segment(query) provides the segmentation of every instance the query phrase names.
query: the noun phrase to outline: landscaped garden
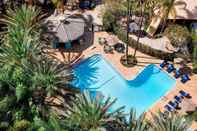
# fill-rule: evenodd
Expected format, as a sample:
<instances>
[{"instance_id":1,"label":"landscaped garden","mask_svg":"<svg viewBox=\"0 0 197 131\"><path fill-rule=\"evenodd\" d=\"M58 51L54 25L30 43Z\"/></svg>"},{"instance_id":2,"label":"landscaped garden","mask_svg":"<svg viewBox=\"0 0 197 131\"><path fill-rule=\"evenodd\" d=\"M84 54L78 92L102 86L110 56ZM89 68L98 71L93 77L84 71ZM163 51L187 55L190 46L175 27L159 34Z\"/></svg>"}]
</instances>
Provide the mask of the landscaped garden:
<instances>
[{"instance_id":1,"label":"landscaped garden","mask_svg":"<svg viewBox=\"0 0 197 131\"><path fill-rule=\"evenodd\" d=\"M0 130L4 131L104 131L164 131L188 131L192 122L191 118L196 119L196 113L193 113L192 117L187 117L173 112L166 115L162 112L152 114L151 119L147 119L145 113L138 117L136 115L135 109L131 109L130 114L125 114L124 109L121 104L119 108L112 110L113 105L116 103L117 99L107 98L104 100L101 98L93 98L90 92L80 92L80 89L70 85L71 82L76 79L72 66L67 63L60 62L48 56L43 50L47 47L48 39L43 39L46 32L43 23L46 15L41 10L43 6L32 5L33 0L29 0L29 5L19 3L19 5L13 9L6 9L3 16L0 21L3 26L2 36L0 48ZM115 33L120 39L129 44L126 46L132 46L135 44L129 42L137 42L129 39L128 40L127 28L122 27L118 22L126 16L124 11L127 11L126 5L127 3L120 4L122 0L117 1L112 4L117 4L116 6L112 6L104 15L104 28L108 31ZM197 50L196 35L191 36L183 26L179 29L186 34L176 35L178 36L186 38L190 37L194 44L194 50L188 50L190 56L193 61L193 67L195 72L197 69ZM121 62L127 66L131 64L133 66L138 63L135 54L129 54L127 51L127 54L123 56L123 62ZM51 10L57 6L59 7L62 3L57 1L53 2L57 5L50 9ZM174 43L177 46L182 45L177 38ZM147 19L152 14L148 12L149 6L144 14L148 14ZM141 15L140 8L134 12ZM141 46L135 46L136 50L140 48L146 48ZM12 1L8 1L7 5L13 5ZM184 45L187 44L188 39L184 39ZM170 26L165 30L170 32ZM135 4L138 5L137 1L131 1ZM158 52L153 52L152 54L157 55ZM135 6L131 9L138 9Z\"/></svg>"}]
</instances>

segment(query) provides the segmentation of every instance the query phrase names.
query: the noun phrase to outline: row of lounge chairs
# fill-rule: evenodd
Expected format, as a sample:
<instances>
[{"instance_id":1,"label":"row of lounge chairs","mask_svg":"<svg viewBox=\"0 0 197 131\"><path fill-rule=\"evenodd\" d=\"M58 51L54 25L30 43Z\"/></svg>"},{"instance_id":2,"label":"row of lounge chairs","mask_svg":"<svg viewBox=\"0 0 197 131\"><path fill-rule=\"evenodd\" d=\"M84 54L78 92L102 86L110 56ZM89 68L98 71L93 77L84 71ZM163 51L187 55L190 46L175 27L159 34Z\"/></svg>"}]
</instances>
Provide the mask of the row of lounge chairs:
<instances>
[{"instance_id":1,"label":"row of lounge chairs","mask_svg":"<svg viewBox=\"0 0 197 131\"><path fill-rule=\"evenodd\" d=\"M167 112L172 112L176 110L176 109L180 109L179 105L182 101L184 98L191 98L190 94L182 90L180 90L179 93L179 95L177 95L174 97L174 101L169 101L167 105L164 106L164 108L165 108Z\"/></svg>"},{"instance_id":2,"label":"row of lounge chairs","mask_svg":"<svg viewBox=\"0 0 197 131\"><path fill-rule=\"evenodd\" d=\"M176 69L173 64L169 63L167 63L169 62L164 60L160 65L161 68L167 67L167 70L165 70L169 73L174 72L174 76L177 80L180 76L181 78L181 82L184 83L185 83L189 80L190 80L188 73L182 73L180 68Z\"/></svg>"}]
</instances>

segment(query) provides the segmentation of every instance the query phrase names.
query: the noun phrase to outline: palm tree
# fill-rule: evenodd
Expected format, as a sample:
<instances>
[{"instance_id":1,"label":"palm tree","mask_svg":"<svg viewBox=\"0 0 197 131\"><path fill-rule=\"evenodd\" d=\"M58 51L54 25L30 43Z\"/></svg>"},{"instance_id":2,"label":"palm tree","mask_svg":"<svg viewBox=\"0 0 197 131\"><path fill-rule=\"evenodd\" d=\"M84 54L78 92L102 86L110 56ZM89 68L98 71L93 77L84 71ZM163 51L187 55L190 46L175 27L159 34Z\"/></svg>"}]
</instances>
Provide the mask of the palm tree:
<instances>
[{"instance_id":1,"label":"palm tree","mask_svg":"<svg viewBox=\"0 0 197 131\"><path fill-rule=\"evenodd\" d=\"M110 110L113 105L116 101L116 99L111 101L110 97L106 100L102 100L101 98L97 98L93 99L90 94L89 92L85 92L85 93L77 95L76 99L74 100L72 105L68 106L68 108L66 112L67 116L65 120L65 124L66 122L67 129L74 130L97 130L109 127L111 127L113 123L119 123L120 125L121 121L120 121L124 116L122 110L125 107L121 107L117 109L112 112Z\"/></svg>"},{"instance_id":2,"label":"palm tree","mask_svg":"<svg viewBox=\"0 0 197 131\"><path fill-rule=\"evenodd\" d=\"M1 53L0 54L0 62L6 64L10 64L16 66L21 66L26 63L34 57L40 53L39 42L39 38L35 36L34 39L28 34L31 34L27 31L21 31L19 27L17 30L11 30L11 28L7 38L5 38L4 43L0 48Z\"/></svg>"},{"instance_id":3,"label":"palm tree","mask_svg":"<svg viewBox=\"0 0 197 131\"><path fill-rule=\"evenodd\" d=\"M175 18L176 14L176 11L174 7L174 1L176 0L164 0L161 2L162 6L161 4L162 8L163 13L164 12L163 20L162 29L161 27L161 32L163 32L166 25L167 20L170 13L171 13L171 16L172 14Z\"/></svg>"},{"instance_id":4,"label":"palm tree","mask_svg":"<svg viewBox=\"0 0 197 131\"><path fill-rule=\"evenodd\" d=\"M43 91L43 95L45 91L45 93L50 96L56 92L58 92L60 88L65 89L68 87L65 85L69 84L69 82L73 80L73 76L72 71L68 65L61 65L54 61L46 57L40 56L42 57L38 60L35 60L30 63L27 69L29 70L27 71L31 78L30 78L32 82L32 87L37 90L40 91ZM67 88L70 90L71 90L69 87ZM38 93L40 94L42 92Z\"/></svg>"},{"instance_id":5,"label":"palm tree","mask_svg":"<svg viewBox=\"0 0 197 131\"><path fill-rule=\"evenodd\" d=\"M39 26L40 28L42 17L42 15L40 15L41 11L34 6L32 7L28 7L25 5L24 4L21 8L13 9L9 9L4 17L5 18L0 19L1 22L6 25L7 29L7 32L5 33L9 32L9 29L21 28L19 29L23 30L29 30L33 32L38 31Z\"/></svg>"},{"instance_id":6,"label":"palm tree","mask_svg":"<svg viewBox=\"0 0 197 131\"><path fill-rule=\"evenodd\" d=\"M4 33L5 33L3 41L3 45L0 48L1 52L0 57L0 62L6 64L4 63L9 63L13 65L21 65L27 62L34 57L39 54L40 54L41 43L40 38L39 28L40 24L40 17L38 17L40 11L38 10L34 7L27 7L25 5L15 11L13 10L9 10L7 14L1 21L5 24L7 29Z\"/></svg>"},{"instance_id":7,"label":"palm tree","mask_svg":"<svg viewBox=\"0 0 197 131\"><path fill-rule=\"evenodd\" d=\"M140 115L137 119L135 110L131 109L130 114L129 122L127 126L126 127L125 131L148 131L150 128L150 124L149 122L145 120L145 114Z\"/></svg>"},{"instance_id":8,"label":"palm tree","mask_svg":"<svg viewBox=\"0 0 197 131\"><path fill-rule=\"evenodd\" d=\"M151 125L153 131L188 131L191 125L191 120L186 118L183 116L178 114L172 113L167 117L166 117L160 112L157 114L152 114L153 120L151 123L152 123L152 127Z\"/></svg>"}]
</instances>

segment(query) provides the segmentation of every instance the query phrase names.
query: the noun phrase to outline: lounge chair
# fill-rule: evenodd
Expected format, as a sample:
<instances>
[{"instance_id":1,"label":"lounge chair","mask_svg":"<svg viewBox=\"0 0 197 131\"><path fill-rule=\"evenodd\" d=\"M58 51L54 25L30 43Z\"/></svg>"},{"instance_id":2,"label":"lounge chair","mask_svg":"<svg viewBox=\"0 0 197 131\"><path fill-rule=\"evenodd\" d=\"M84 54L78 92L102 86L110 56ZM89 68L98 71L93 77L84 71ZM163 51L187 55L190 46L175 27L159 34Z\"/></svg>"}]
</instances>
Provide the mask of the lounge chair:
<instances>
[{"instance_id":1,"label":"lounge chair","mask_svg":"<svg viewBox=\"0 0 197 131\"><path fill-rule=\"evenodd\" d=\"M168 64L167 68L167 72L170 73L175 70L175 69L173 64Z\"/></svg>"},{"instance_id":2,"label":"lounge chair","mask_svg":"<svg viewBox=\"0 0 197 131\"><path fill-rule=\"evenodd\" d=\"M168 66L168 63L165 59L160 65L161 68L164 68L167 64Z\"/></svg>"},{"instance_id":3,"label":"lounge chair","mask_svg":"<svg viewBox=\"0 0 197 131\"><path fill-rule=\"evenodd\" d=\"M175 96L174 99L179 103L183 102L182 101L182 98L179 96Z\"/></svg>"},{"instance_id":4,"label":"lounge chair","mask_svg":"<svg viewBox=\"0 0 197 131\"><path fill-rule=\"evenodd\" d=\"M175 110L175 108L174 108L167 104L167 105L164 106L164 107L167 111L171 112Z\"/></svg>"},{"instance_id":5,"label":"lounge chair","mask_svg":"<svg viewBox=\"0 0 197 131\"><path fill-rule=\"evenodd\" d=\"M175 71L175 75L174 76L176 79L180 77L181 75L180 69L176 69Z\"/></svg>"},{"instance_id":6,"label":"lounge chair","mask_svg":"<svg viewBox=\"0 0 197 131\"><path fill-rule=\"evenodd\" d=\"M179 92L182 97L191 98L190 94L182 90L179 91Z\"/></svg>"},{"instance_id":7,"label":"lounge chair","mask_svg":"<svg viewBox=\"0 0 197 131\"><path fill-rule=\"evenodd\" d=\"M168 104L174 108L177 108L178 107L178 103L176 102L169 101L169 103Z\"/></svg>"},{"instance_id":8,"label":"lounge chair","mask_svg":"<svg viewBox=\"0 0 197 131\"><path fill-rule=\"evenodd\" d=\"M181 76L181 82L184 83L186 83L189 79L190 81L189 75L187 74L185 74Z\"/></svg>"}]
</instances>

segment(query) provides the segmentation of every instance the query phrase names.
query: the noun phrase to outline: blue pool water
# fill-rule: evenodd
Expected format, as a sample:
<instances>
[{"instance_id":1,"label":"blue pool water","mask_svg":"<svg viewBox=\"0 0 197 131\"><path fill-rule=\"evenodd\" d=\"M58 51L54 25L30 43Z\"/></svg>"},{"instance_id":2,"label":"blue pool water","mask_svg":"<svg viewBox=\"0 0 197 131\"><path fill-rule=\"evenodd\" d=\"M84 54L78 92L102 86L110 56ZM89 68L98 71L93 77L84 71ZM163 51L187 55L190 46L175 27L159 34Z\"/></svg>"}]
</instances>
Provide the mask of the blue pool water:
<instances>
[{"instance_id":1,"label":"blue pool water","mask_svg":"<svg viewBox=\"0 0 197 131\"><path fill-rule=\"evenodd\" d=\"M128 114L131 108L135 108L138 116L147 110L168 91L174 86L176 82L175 79L170 76L155 65L151 64L144 68L144 70L136 76L136 78L132 80L125 80L113 66L109 63L100 55L95 55L85 60L78 65L74 67L74 74L76 75L76 79L72 83L75 87L79 87L82 91L86 89L91 91L95 91L100 92L106 97L119 98L113 107L116 108L121 106L125 106L125 110Z\"/></svg>"}]
</instances>

